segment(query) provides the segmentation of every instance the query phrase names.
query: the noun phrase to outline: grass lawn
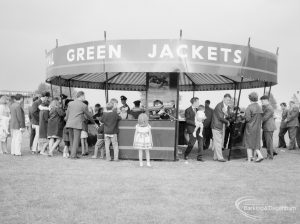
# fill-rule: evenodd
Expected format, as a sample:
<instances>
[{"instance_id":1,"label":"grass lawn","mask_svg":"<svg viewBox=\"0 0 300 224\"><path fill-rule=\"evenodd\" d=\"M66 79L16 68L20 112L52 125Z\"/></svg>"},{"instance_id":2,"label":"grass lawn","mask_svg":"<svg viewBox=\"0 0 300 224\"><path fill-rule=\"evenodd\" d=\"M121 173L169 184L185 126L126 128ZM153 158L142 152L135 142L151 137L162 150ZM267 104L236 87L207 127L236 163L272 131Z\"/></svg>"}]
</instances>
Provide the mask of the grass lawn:
<instances>
[{"instance_id":1,"label":"grass lawn","mask_svg":"<svg viewBox=\"0 0 300 224\"><path fill-rule=\"evenodd\" d=\"M57 153L54 157L50 158L39 155L31 155L28 150L28 140L24 139L23 157L14 157L10 155L0 155L0 224L13 223L19 224L24 223L102 223L106 224L113 223L131 224L140 223L179 223L183 224L196 223L300 223L300 199L299 195L300 185L300 150L282 152L272 161L266 160L259 164L255 163L248 163L243 159L236 159L226 163L214 162L211 157L210 152L206 152L204 164L191 159L187 165L183 160L176 162L152 161L153 168L139 167L137 161L107 162L99 159L93 160L88 158L77 160L63 159L61 155ZM241 214L235 205L235 200L245 196L252 196L264 204L271 206L289 206L296 207L296 211L269 211L259 212L261 219L253 220Z\"/></svg>"}]
</instances>

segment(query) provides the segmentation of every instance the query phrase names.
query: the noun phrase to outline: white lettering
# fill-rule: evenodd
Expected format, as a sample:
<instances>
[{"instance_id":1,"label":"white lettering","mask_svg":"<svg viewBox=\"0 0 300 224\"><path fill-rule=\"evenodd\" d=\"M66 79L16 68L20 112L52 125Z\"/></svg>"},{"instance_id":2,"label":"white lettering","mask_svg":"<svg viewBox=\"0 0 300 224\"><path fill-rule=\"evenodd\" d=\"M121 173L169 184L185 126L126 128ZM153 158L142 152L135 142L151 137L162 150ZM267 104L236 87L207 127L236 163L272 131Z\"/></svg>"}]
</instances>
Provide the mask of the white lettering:
<instances>
[{"instance_id":1,"label":"white lettering","mask_svg":"<svg viewBox=\"0 0 300 224\"><path fill-rule=\"evenodd\" d=\"M174 56L171 50L169 45L167 44L165 44L161 52L160 57L160 58L167 57L174 58Z\"/></svg>"},{"instance_id":2,"label":"white lettering","mask_svg":"<svg viewBox=\"0 0 300 224\"><path fill-rule=\"evenodd\" d=\"M74 49L70 49L69 51L68 49L67 56L67 60L70 62L74 61L75 58L74 53Z\"/></svg>"},{"instance_id":3,"label":"white lettering","mask_svg":"<svg viewBox=\"0 0 300 224\"><path fill-rule=\"evenodd\" d=\"M87 60L94 60L94 46L89 46L91 47L87 47Z\"/></svg>"},{"instance_id":4,"label":"white lettering","mask_svg":"<svg viewBox=\"0 0 300 224\"><path fill-rule=\"evenodd\" d=\"M208 60L211 60L216 61L217 60L217 56L216 58L217 55L217 51L216 53L217 49L216 47L208 47Z\"/></svg>"},{"instance_id":5,"label":"white lettering","mask_svg":"<svg viewBox=\"0 0 300 224\"><path fill-rule=\"evenodd\" d=\"M188 54L184 53L185 52L181 50L186 49L189 47L186 45L180 45L177 49L177 55L182 58L187 58L187 55Z\"/></svg>"},{"instance_id":6,"label":"white lettering","mask_svg":"<svg viewBox=\"0 0 300 224\"><path fill-rule=\"evenodd\" d=\"M109 45L109 58L113 58L113 53L116 58L121 58L121 45L117 45L117 50L116 47L115 49L113 45Z\"/></svg>"},{"instance_id":7,"label":"white lettering","mask_svg":"<svg viewBox=\"0 0 300 224\"><path fill-rule=\"evenodd\" d=\"M221 48L220 51L224 53L224 62L228 62L228 53L232 51L231 49L225 48Z\"/></svg>"},{"instance_id":8,"label":"white lettering","mask_svg":"<svg viewBox=\"0 0 300 224\"><path fill-rule=\"evenodd\" d=\"M77 61L81 61L80 60L84 61L85 60L84 57L84 48L77 48Z\"/></svg>"},{"instance_id":9,"label":"white lettering","mask_svg":"<svg viewBox=\"0 0 300 224\"><path fill-rule=\"evenodd\" d=\"M241 50L236 50L235 49L234 54L235 57L233 61L236 63L240 63L241 61Z\"/></svg>"},{"instance_id":10,"label":"white lettering","mask_svg":"<svg viewBox=\"0 0 300 224\"><path fill-rule=\"evenodd\" d=\"M105 59L105 53L106 53L105 49L105 45L98 45L97 48L97 59Z\"/></svg>"},{"instance_id":11,"label":"white lettering","mask_svg":"<svg viewBox=\"0 0 300 224\"><path fill-rule=\"evenodd\" d=\"M151 55L149 52L148 57L153 58L156 56L157 52L157 45L155 44L153 44L152 53Z\"/></svg>"},{"instance_id":12,"label":"white lettering","mask_svg":"<svg viewBox=\"0 0 300 224\"><path fill-rule=\"evenodd\" d=\"M203 59L203 57L200 53L200 50L204 49L203 48L203 46L198 46L197 49L195 45L193 45L192 48L192 57L194 60L197 56L199 59Z\"/></svg>"}]
</instances>

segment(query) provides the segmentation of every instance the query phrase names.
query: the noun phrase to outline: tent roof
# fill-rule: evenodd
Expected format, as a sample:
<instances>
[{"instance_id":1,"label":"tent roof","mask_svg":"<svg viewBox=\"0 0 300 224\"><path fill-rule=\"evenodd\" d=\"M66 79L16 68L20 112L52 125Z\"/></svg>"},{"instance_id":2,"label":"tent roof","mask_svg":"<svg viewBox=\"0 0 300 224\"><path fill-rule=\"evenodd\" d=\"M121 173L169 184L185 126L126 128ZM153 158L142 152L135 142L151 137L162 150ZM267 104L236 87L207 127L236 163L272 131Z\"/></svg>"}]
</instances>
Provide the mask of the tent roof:
<instances>
[{"instance_id":1,"label":"tent roof","mask_svg":"<svg viewBox=\"0 0 300 224\"><path fill-rule=\"evenodd\" d=\"M277 84L277 55L258 49L247 46L235 45L200 41L182 40L123 40L119 41L98 41L64 46L55 48L47 54L47 82L56 85L68 86L82 88L106 89L106 81L109 89L114 90L142 91L146 90L146 73L180 73L180 77L179 81L180 91L189 91L222 90L233 89L240 84L242 76L243 78L242 88L255 88L274 85Z\"/></svg>"}]
</instances>

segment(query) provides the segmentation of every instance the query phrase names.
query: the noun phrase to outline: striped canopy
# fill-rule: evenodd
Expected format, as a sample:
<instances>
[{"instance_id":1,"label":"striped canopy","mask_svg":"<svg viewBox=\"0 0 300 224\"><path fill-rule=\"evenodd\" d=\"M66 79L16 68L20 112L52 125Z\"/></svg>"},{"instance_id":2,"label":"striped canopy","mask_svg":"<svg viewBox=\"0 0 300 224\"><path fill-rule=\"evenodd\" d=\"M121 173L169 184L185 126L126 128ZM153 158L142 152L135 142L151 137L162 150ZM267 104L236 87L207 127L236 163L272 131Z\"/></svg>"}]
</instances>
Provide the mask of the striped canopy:
<instances>
[{"instance_id":1,"label":"striped canopy","mask_svg":"<svg viewBox=\"0 0 300 224\"><path fill-rule=\"evenodd\" d=\"M264 82L257 80L252 80L248 78L244 78L242 84L240 77L233 78L229 78L224 76L202 73L180 73L179 77L179 91L200 91L223 90L227 90L241 87L244 89L257 88L272 85L272 83L268 82ZM48 82L55 85L60 85L68 87L99 89L105 89L106 81L106 73L84 73L77 75L69 75L57 77ZM128 73L107 73L108 81L108 89L113 90L136 91L146 91L146 72L132 73Z\"/></svg>"},{"instance_id":2,"label":"striped canopy","mask_svg":"<svg viewBox=\"0 0 300 224\"><path fill-rule=\"evenodd\" d=\"M235 45L200 41L180 40L122 40L120 41L110 41L106 42L100 41L69 45L55 48L47 53L47 82L55 85L59 85L69 87L118 90L135 91L146 91L146 80L147 74L156 73L179 73L179 91L196 91L225 90L237 88L256 88L270 86L277 84L277 55L258 49L247 46Z\"/></svg>"}]
</instances>

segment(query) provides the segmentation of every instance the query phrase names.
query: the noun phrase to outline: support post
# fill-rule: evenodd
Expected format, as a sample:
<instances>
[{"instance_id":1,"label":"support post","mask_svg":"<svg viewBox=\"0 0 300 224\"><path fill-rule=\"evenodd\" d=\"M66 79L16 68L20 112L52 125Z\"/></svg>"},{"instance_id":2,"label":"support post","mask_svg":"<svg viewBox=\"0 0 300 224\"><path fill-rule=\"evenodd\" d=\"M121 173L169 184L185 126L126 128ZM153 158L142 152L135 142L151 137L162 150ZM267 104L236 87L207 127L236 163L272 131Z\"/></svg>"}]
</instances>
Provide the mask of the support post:
<instances>
[{"instance_id":1,"label":"support post","mask_svg":"<svg viewBox=\"0 0 300 224\"><path fill-rule=\"evenodd\" d=\"M176 118L175 123L176 121L175 126L175 142L174 146L175 144L174 151L174 161L178 160L177 156L178 152L178 148L176 147L178 147L179 131L179 119L178 121L179 115L179 82L180 72L178 72L177 75L177 86L176 91L177 89L176 100ZM193 93L194 95L194 90Z\"/></svg>"},{"instance_id":2,"label":"support post","mask_svg":"<svg viewBox=\"0 0 300 224\"><path fill-rule=\"evenodd\" d=\"M271 93L271 89L272 87L270 83L270 85L268 95L269 98Z\"/></svg>"},{"instance_id":3,"label":"support post","mask_svg":"<svg viewBox=\"0 0 300 224\"><path fill-rule=\"evenodd\" d=\"M149 84L149 73L146 73L146 92L145 99L146 97L145 101L146 105L145 104L146 113L149 117L148 102L148 98Z\"/></svg>"},{"instance_id":4,"label":"support post","mask_svg":"<svg viewBox=\"0 0 300 224\"><path fill-rule=\"evenodd\" d=\"M241 77L240 87L239 90L239 94L237 103L237 107L239 107L240 100L242 87L243 79L245 78ZM236 109L235 120L237 117L238 109L237 111Z\"/></svg>"},{"instance_id":5,"label":"support post","mask_svg":"<svg viewBox=\"0 0 300 224\"><path fill-rule=\"evenodd\" d=\"M240 100L242 87L243 79L245 78L241 77L240 87L239 90L239 94L237 104L237 109L239 106ZM231 148L230 147L228 157L228 161L230 161L231 152ZM236 110L235 115L235 120L236 122L238 110Z\"/></svg>"},{"instance_id":6,"label":"support post","mask_svg":"<svg viewBox=\"0 0 300 224\"><path fill-rule=\"evenodd\" d=\"M193 99L195 96L195 85L193 83ZM180 74L180 73L179 72L179 74ZM178 78L179 80L179 77Z\"/></svg>"},{"instance_id":7,"label":"support post","mask_svg":"<svg viewBox=\"0 0 300 224\"><path fill-rule=\"evenodd\" d=\"M107 72L105 73L106 77L105 88L105 93L106 103L108 103L109 96L108 95L108 76Z\"/></svg>"},{"instance_id":8,"label":"support post","mask_svg":"<svg viewBox=\"0 0 300 224\"><path fill-rule=\"evenodd\" d=\"M105 73L106 78L105 85L105 95L106 103L108 103L109 96L108 95L108 73L106 72L105 59L103 59L103 69ZM104 39L106 45L106 31L104 31Z\"/></svg>"},{"instance_id":9,"label":"support post","mask_svg":"<svg viewBox=\"0 0 300 224\"><path fill-rule=\"evenodd\" d=\"M266 91L266 87L267 83L265 81L264 86L264 91L263 95L265 95Z\"/></svg>"},{"instance_id":10,"label":"support post","mask_svg":"<svg viewBox=\"0 0 300 224\"><path fill-rule=\"evenodd\" d=\"M61 106L63 110L63 101L61 96L62 94L62 85L61 76L59 76L59 80L60 92L60 96Z\"/></svg>"},{"instance_id":11,"label":"support post","mask_svg":"<svg viewBox=\"0 0 300 224\"><path fill-rule=\"evenodd\" d=\"M235 106L235 105L236 101L235 103L236 97L237 83L235 81L234 86L234 108Z\"/></svg>"},{"instance_id":12,"label":"support post","mask_svg":"<svg viewBox=\"0 0 300 224\"><path fill-rule=\"evenodd\" d=\"M72 95L71 88L70 79L69 82L69 95L70 99L72 99Z\"/></svg>"},{"instance_id":13,"label":"support post","mask_svg":"<svg viewBox=\"0 0 300 224\"><path fill-rule=\"evenodd\" d=\"M53 91L52 82L50 82L51 95L52 99L53 97Z\"/></svg>"}]
</instances>

